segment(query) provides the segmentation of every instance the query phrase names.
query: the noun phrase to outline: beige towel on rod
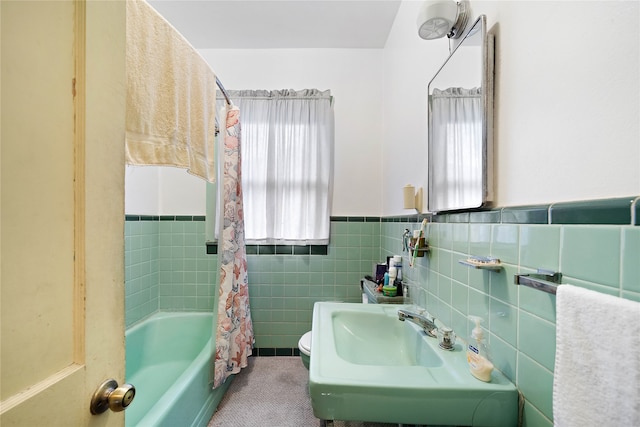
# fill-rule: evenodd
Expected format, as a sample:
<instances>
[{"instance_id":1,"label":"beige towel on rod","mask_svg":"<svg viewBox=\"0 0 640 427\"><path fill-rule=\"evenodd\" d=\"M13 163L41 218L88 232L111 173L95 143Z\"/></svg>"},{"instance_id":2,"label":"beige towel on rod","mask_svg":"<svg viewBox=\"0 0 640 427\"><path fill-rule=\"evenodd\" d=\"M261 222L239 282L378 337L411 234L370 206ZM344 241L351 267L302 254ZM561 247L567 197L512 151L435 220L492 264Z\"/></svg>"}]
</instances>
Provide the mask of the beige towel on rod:
<instances>
[{"instance_id":1,"label":"beige towel on rod","mask_svg":"<svg viewBox=\"0 0 640 427\"><path fill-rule=\"evenodd\" d=\"M553 405L554 425L558 427L573 427L640 426L640 303L570 285L560 285L557 290L556 307L556 350L553 392Z\"/></svg>"},{"instance_id":2,"label":"beige towel on rod","mask_svg":"<svg viewBox=\"0 0 640 427\"><path fill-rule=\"evenodd\" d=\"M215 116L216 78L210 67L186 39L145 1L127 1L127 34L126 61L127 73L126 148L125 152L127 164L136 165L165 165L186 168L189 172L210 182L215 182Z\"/></svg>"}]
</instances>

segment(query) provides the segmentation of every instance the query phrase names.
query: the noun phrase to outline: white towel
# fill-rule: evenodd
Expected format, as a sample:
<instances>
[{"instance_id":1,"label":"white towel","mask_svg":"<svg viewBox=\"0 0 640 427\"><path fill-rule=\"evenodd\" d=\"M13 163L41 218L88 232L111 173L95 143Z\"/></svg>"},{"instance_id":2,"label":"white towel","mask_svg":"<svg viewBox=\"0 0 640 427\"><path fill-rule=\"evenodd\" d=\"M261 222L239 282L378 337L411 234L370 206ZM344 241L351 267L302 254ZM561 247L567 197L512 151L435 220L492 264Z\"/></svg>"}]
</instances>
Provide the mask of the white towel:
<instances>
[{"instance_id":1,"label":"white towel","mask_svg":"<svg viewBox=\"0 0 640 427\"><path fill-rule=\"evenodd\" d=\"M569 285L562 285L558 287L556 303L557 315L556 349L553 391L553 404L554 426L563 427L640 426L640 303Z\"/></svg>"},{"instance_id":2,"label":"white towel","mask_svg":"<svg viewBox=\"0 0 640 427\"><path fill-rule=\"evenodd\" d=\"M211 182L215 182L215 113L216 81L215 76L206 62L181 34L149 5L145 1L127 1L126 32L127 43L126 52L127 82L126 162L135 165L167 165L185 168L191 173Z\"/></svg>"}]
</instances>

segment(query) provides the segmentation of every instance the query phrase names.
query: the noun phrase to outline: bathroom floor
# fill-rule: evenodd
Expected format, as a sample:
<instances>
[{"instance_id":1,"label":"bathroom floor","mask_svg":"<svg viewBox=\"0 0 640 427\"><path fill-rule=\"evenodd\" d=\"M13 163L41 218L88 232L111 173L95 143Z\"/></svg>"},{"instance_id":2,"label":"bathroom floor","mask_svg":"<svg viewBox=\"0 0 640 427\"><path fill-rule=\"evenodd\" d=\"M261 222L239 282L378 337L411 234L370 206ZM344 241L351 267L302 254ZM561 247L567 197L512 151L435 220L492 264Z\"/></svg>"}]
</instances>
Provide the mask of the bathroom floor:
<instances>
[{"instance_id":1,"label":"bathroom floor","mask_svg":"<svg viewBox=\"0 0 640 427\"><path fill-rule=\"evenodd\" d=\"M312 427L319 426L319 420L313 414L308 392L308 373L299 357L249 357L249 366L241 371L233 381L219 405L217 411L209 422L208 427L259 427L267 426L290 427ZM397 424L368 423L362 422L335 421L332 427L397 427Z\"/></svg>"}]
</instances>

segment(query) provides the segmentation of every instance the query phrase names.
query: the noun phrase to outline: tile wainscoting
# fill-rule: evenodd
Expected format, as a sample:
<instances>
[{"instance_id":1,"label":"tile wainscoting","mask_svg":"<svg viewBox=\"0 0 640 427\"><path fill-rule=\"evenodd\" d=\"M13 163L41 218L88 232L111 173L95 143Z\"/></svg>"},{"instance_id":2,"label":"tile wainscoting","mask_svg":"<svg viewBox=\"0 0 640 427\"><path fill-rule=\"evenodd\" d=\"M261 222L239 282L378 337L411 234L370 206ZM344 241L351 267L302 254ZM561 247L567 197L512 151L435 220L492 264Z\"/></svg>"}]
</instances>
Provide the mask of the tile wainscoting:
<instances>
[{"instance_id":1,"label":"tile wainscoting","mask_svg":"<svg viewBox=\"0 0 640 427\"><path fill-rule=\"evenodd\" d=\"M429 219L426 234L431 249L426 257L417 258L414 268L408 268L408 254L404 253L404 276L413 286L434 315L453 328L459 336L467 337L471 326L466 317L471 313L484 317L494 361L497 367L517 385L525 397L525 426L553 426L551 396L555 350L555 296L513 284L515 274L534 272L539 268L563 272L563 282L638 301L640 296L640 203L636 197L533 206L513 207L474 212L394 217L332 217L331 243L323 249L300 254L293 250L284 254L259 246L248 253L251 306L257 347L260 355L295 354L299 337L310 329L313 305L317 301L361 301L359 281L363 275L372 273L373 264L395 254L402 254L402 235L405 229L417 229L424 217ZM127 216L125 226L126 322L128 326L159 310L212 310L216 296L217 256L206 251L204 216ZM499 272L471 269L457 262L472 255L499 257L505 267Z\"/></svg>"}]
</instances>

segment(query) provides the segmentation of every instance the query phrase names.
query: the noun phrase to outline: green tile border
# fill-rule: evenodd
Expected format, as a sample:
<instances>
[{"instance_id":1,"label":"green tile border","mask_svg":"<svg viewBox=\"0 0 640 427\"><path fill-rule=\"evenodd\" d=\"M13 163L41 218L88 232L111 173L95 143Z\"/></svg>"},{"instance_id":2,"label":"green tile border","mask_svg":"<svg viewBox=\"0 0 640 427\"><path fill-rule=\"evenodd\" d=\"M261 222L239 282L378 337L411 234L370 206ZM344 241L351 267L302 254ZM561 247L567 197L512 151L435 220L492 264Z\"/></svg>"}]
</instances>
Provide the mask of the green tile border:
<instances>
[{"instance_id":1,"label":"green tile border","mask_svg":"<svg viewBox=\"0 0 640 427\"><path fill-rule=\"evenodd\" d=\"M636 226L640 225L640 196L620 198L571 202L565 202L543 205L507 207L483 211L442 213L409 216L371 217L356 216L354 217L342 216L331 217L331 222L365 223L419 223L425 218L436 223L494 223L517 224L555 224L632 225ZM205 221L205 216L163 216L141 215L125 215L125 221ZM263 254L282 253L296 253L304 254L304 250L300 251L293 246L286 245L289 249L272 250L268 247L259 252ZM278 245L258 245L270 247Z\"/></svg>"},{"instance_id":2,"label":"green tile border","mask_svg":"<svg viewBox=\"0 0 640 427\"><path fill-rule=\"evenodd\" d=\"M534 224L572 224L625 225L640 226L640 196L557 203L544 205L516 206L464 212L455 212L432 214L419 214L408 216L375 217L371 216L331 216L331 222L363 223L419 223L424 219L437 223ZM247 245L247 255L328 255L328 245L295 246L291 245ZM125 215L125 221L205 221L205 216L185 216ZM217 244L210 241L207 245L207 254L217 254Z\"/></svg>"},{"instance_id":3,"label":"green tile border","mask_svg":"<svg viewBox=\"0 0 640 427\"><path fill-rule=\"evenodd\" d=\"M489 210L491 211L469 212L469 223L497 223L501 222L501 210Z\"/></svg>"},{"instance_id":4,"label":"green tile border","mask_svg":"<svg viewBox=\"0 0 640 427\"><path fill-rule=\"evenodd\" d=\"M431 221L438 223L492 223L515 224L569 224L592 225L640 225L640 196L631 196L629 197L554 203L546 205L519 206L498 208L483 211L457 212L446 212L431 215Z\"/></svg>"},{"instance_id":5,"label":"green tile border","mask_svg":"<svg viewBox=\"0 0 640 427\"><path fill-rule=\"evenodd\" d=\"M623 225L631 225L632 211L634 204L635 197L624 197L626 198L605 199L601 200L589 201L565 202L552 204L549 209L549 219L551 224L600 224Z\"/></svg>"},{"instance_id":6,"label":"green tile border","mask_svg":"<svg viewBox=\"0 0 640 427\"><path fill-rule=\"evenodd\" d=\"M258 247L258 255L275 255L276 253L276 245L257 245Z\"/></svg>"},{"instance_id":7,"label":"green tile border","mask_svg":"<svg viewBox=\"0 0 640 427\"><path fill-rule=\"evenodd\" d=\"M293 255L310 255L311 253L311 246L294 246L292 247L293 251Z\"/></svg>"},{"instance_id":8,"label":"green tile border","mask_svg":"<svg viewBox=\"0 0 640 427\"><path fill-rule=\"evenodd\" d=\"M252 349L252 356L264 357L285 356L300 356L299 348L280 348L260 347L256 347Z\"/></svg>"},{"instance_id":9,"label":"green tile border","mask_svg":"<svg viewBox=\"0 0 640 427\"><path fill-rule=\"evenodd\" d=\"M446 214L442 217L443 221L440 222L455 223L468 223L470 218L470 213L468 212L464 212L460 213L456 213Z\"/></svg>"},{"instance_id":10,"label":"green tile border","mask_svg":"<svg viewBox=\"0 0 640 427\"><path fill-rule=\"evenodd\" d=\"M206 216L202 216L198 215L194 216L182 215L177 216L175 215L164 215L160 216L156 215L134 215L126 214L125 217L125 221L170 221L193 222L202 222L206 221Z\"/></svg>"},{"instance_id":11,"label":"green tile border","mask_svg":"<svg viewBox=\"0 0 640 427\"><path fill-rule=\"evenodd\" d=\"M125 215L125 221L159 221L159 216L139 215Z\"/></svg>"},{"instance_id":12,"label":"green tile border","mask_svg":"<svg viewBox=\"0 0 640 427\"><path fill-rule=\"evenodd\" d=\"M365 216L330 216L330 222L381 222L381 217Z\"/></svg>"},{"instance_id":13,"label":"green tile border","mask_svg":"<svg viewBox=\"0 0 640 427\"><path fill-rule=\"evenodd\" d=\"M524 206L503 208L501 216L502 223L521 224L549 224L549 205L540 205L538 206Z\"/></svg>"},{"instance_id":14,"label":"green tile border","mask_svg":"<svg viewBox=\"0 0 640 427\"><path fill-rule=\"evenodd\" d=\"M328 245L308 245L304 246L288 245L250 245L246 245L246 254L249 255L312 255L328 255ZM218 247L217 242L206 242L207 254L214 255L218 253Z\"/></svg>"},{"instance_id":15,"label":"green tile border","mask_svg":"<svg viewBox=\"0 0 640 427\"><path fill-rule=\"evenodd\" d=\"M313 245L310 247L311 253L309 254L314 255L327 255L328 253L328 246L322 245Z\"/></svg>"}]
</instances>

